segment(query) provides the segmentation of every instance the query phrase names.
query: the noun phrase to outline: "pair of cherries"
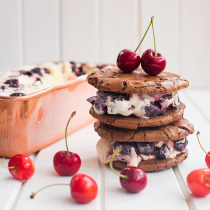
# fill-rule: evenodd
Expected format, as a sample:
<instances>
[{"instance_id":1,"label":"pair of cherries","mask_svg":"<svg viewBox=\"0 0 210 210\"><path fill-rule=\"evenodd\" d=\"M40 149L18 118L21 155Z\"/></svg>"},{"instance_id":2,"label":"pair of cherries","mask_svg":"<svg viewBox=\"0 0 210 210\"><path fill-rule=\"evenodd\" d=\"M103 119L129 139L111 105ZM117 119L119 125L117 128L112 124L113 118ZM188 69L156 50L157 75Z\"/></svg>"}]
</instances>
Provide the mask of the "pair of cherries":
<instances>
[{"instance_id":1,"label":"pair of cherries","mask_svg":"<svg viewBox=\"0 0 210 210\"><path fill-rule=\"evenodd\" d=\"M166 61L164 57L159 53L156 51L156 47L154 29L153 23L154 17L152 17L149 25L140 43L134 52L130 50L126 49L122 50L118 55L117 60L117 65L120 70L121 70L125 73L130 73L138 68L141 62L142 69L149 75L155 76L162 72L165 69L166 65ZM154 50L150 49L147 50L143 53L141 59L140 57L136 52L144 39L151 25L152 25L153 30L154 46Z\"/></svg>"},{"instance_id":2,"label":"pair of cherries","mask_svg":"<svg viewBox=\"0 0 210 210\"><path fill-rule=\"evenodd\" d=\"M84 174L76 174L79 170L81 166L81 160L78 154L69 151L67 140L67 132L68 126L72 118L76 113L76 111L73 111L67 123L65 131L65 137L66 147L67 151L60 151L55 154L53 160L53 165L56 172L61 176L73 176L71 180L70 185L68 184L53 184L45 187L34 193L29 197L34 198L37 193L46 188L51 186L58 185L66 185L70 186L70 191L71 195L77 202L85 204L90 202L96 198L98 191L98 187L96 182L90 177Z\"/></svg>"},{"instance_id":3,"label":"pair of cherries","mask_svg":"<svg viewBox=\"0 0 210 210\"><path fill-rule=\"evenodd\" d=\"M196 133L199 144L204 152L206 153L205 161L208 168L198 169L191 172L187 177L187 184L192 193L198 196L202 197L206 196L210 194L210 151L207 153L201 145L200 141L198 135L199 137L200 132L198 132Z\"/></svg>"}]
</instances>

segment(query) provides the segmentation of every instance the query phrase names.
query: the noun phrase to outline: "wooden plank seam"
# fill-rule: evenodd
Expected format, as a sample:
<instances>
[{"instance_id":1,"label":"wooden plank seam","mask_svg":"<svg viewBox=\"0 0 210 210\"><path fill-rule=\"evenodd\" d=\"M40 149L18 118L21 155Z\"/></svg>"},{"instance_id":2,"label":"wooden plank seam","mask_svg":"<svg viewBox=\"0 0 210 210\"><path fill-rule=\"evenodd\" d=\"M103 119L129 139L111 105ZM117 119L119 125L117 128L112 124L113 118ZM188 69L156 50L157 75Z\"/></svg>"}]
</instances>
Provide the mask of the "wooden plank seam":
<instances>
[{"instance_id":1,"label":"wooden plank seam","mask_svg":"<svg viewBox=\"0 0 210 210\"><path fill-rule=\"evenodd\" d=\"M179 166L175 166L174 168L173 166L173 170L176 177L179 185L181 189L186 201L188 205L190 210L196 210L196 208L192 198L190 194L187 186L186 185L184 180L178 167Z\"/></svg>"}]
</instances>

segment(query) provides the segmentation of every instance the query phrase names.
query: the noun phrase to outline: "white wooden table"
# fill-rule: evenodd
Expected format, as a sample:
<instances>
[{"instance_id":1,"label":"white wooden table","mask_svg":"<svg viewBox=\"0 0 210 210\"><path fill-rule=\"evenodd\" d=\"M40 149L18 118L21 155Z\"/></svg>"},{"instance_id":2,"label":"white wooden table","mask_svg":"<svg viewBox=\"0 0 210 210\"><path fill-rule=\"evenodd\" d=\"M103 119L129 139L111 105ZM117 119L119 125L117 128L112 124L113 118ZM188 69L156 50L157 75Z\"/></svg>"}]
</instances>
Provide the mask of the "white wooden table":
<instances>
[{"instance_id":1,"label":"white wooden table","mask_svg":"<svg viewBox=\"0 0 210 210\"><path fill-rule=\"evenodd\" d=\"M93 128L93 124L91 124L68 137L68 141L70 150L79 154L82 160L82 164L79 173L83 173L89 175L97 182L99 189L97 198L91 203L84 205L80 205L73 200L70 195L70 188L67 186L57 186L46 189L37 195L35 199L30 199L30 194L47 185L55 183L69 183L72 177L62 177L57 174L53 167L53 157L56 152L60 150L65 150L65 144L64 140L59 141L31 156L35 163L36 170L34 176L24 183L18 181L12 178L9 172L0 165L0 210L29 210L46 209L55 210L53 209L90 210L98 209L105 210L126 210L130 209L165 210L186 210L190 209L195 210L210 210L210 195L204 198L199 198L192 195L189 191L186 184L186 176L193 170L206 167L205 162L205 155L199 146L195 134L189 136L189 143L188 145L189 155L187 159L177 167L172 168L159 172L147 173L148 183L146 187L142 192L135 194L131 194L125 191L120 185L118 176L113 173L108 167L98 161L96 149L96 144L99 138ZM195 126L195 132L198 130L201 132L200 139L204 148L208 151L210 150L210 90L204 89L190 89L180 91L180 95L181 101L185 103L186 107L184 116ZM5 166L9 159L5 159Z\"/></svg>"}]
</instances>

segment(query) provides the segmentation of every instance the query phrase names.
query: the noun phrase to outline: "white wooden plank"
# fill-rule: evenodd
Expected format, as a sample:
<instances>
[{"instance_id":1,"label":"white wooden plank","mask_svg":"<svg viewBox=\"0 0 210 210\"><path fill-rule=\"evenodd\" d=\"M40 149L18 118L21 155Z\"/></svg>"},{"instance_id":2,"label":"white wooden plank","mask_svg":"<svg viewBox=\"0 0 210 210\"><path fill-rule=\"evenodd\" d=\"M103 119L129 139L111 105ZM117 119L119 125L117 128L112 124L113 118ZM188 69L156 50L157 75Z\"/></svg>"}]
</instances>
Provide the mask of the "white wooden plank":
<instances>
[{"instance_id":1,"label":"white wooden plank","mask_svg":"<svg viewBox=\"0 0 210 210\"><path fill-rule=\"evenodd\" d=\"M148 181L146 188L142 192L134 194L126 192L120 185L119 178L106 166L105 177L105 199L106 197L105 209L110 210L119 209L123 210L132 209L150 209L165 210L169 209L174 210L181 209L185 210L189 209L185 200L176 183L172 173L173 173L171 169L168 169L163 171L151 173L147 173L147 177Z\"/></svg>"},{"instance_id":2,"label":"white wooden plank","mask_svg":"<svg viewBox=\"0 0 210 210\"><path fill-rule=\"evenodd\" d=\"M100 24L101 38L101 61L108 63L116 63L117 56L121 50L125 49L129 49L134 51L138 45L140 40L139 29L139 1L135 0L132 1L128 0L101 0L101 4L100 8L101 12L101 20Z\"/></svg>"},{"instance_id":3,"label":"white wooden plank","mask_svg":"<svg viewBox=\"0 0 210 210\"><path fill-rule=\"evenodd\" d=\"M210 5L210 1L203 0L199 1L195 0L187 0L185 1L181 1L181 47L180 51L181 59L181 65L182 75L188 79L192 87L210 87L209 79L210 77L209 64L208 59L209 61L210 51L209 52L210 45L209 39L210 33L210 28L207 23L210 17L209 9Z\"/></svg>"},{"instance_id":4,"label":"white wooden plank","mask_svg":"<svg viewBox=\"0 0 210 210\"><path fill-rule=\"evenodd\" d=\"M45 61L53 61L60 60L60 28L59 5L59 0L23 0L23 11L24 33L23 32L24 40L24 59L25 64L34 63Z\"/></svg>"},{"instance_id":5,"label":"white wooden plank","mask_svg":"<svg viewBox=\"0 0 210 210\"><path fill-rule=\"evenodd\" d=\"M0 25L1 29L0 38L0 72L3 71L11 69L16 67L22 65L22 44L21 40L22 38L21 15L22 17L21 1L6 0L0 0Z\"/></svg>"},{"instance_id":6,"label":"white wooden plank","mask_svg":"<svg viewBox=\"0 0 210 210\"><path fill-rule=\"evenodd\" d=\"M179 14L180 8L179 1L175 0L171 1L165 0L153 1L155 0L141 0L141 8L140 12L141 16L141 38L146 30L150 22L152 16L154 16L154 24L156 43L157 51L161 53L165 57L167 62L165 71L176 73L180 74L180 68L179 64L180 56L180 27L179 18L180 18ZM154 49L154 45L152 27L151 27L141 46L141 54L148 49Z\"/></svg>"},{"instance_id":7,"label":"white wooden plank","mask_svg":"<svg viewBox=\"0 0 210 210\"><path fill-rule=\"evenodd\" d=\"M28 209L52 209L50 210L63 208L63 210L68 209L100 209L100 193L98 194L97 199L90 203L86 205L78 205L70 196L70 186L58 186L49 188L45 190L38 194L34 200L30 199L29 197L32 191L34 192L43 187L49 184L58 183L70 183L71 177L62 177L58 175L55 171L53 167L53 158L55 153L61 150L65 150L65 141L61 140L50 146L40 151L35 164L36 171L33 177L29 179L15 209L17 210ZM92 123L86 127L68 137L68 141L70 150L80 155L82 162L81 168L78 173L82 173L86 174L90 176L98 183L99 191L101 191L100 170L98 163L98 159L95 147L98 139L98 135L94 132Z\"/></svg>"},{"instance_id":8,"label":"white wooden plank","mask_svg":"<svg viewBox=\"0 0 210 210\"><path fill-rule=\"evenodd\" d=\"M185 181L186 183L186 178L189 173L195 169L206 168L205 159L205 154L200 147L197 141L196 135L195 134L198 129L201 133L200 138L202 144L204 148L209 151L209 128L210 124L200 112L194 105L191 98L190 100L185 94L187 93L188 96L188 90L184 90L186 91L180 91L180 96L181 100L186 106L184 114L184 117L189 120L189 122L193 123L195 127L195 132L194 134L189 136L188 139L189 143L187 147L189 152L188 158L181 164L178 166ZM209 201L210 195L209 195L204 198L201 198L193 196L192 197L197 210L206 210L210 208L210 205ZM203 102L205 103L205 98L203 98ZM208 110L205 112L209 112Z\"/></svg>"},{"instance_id":9,"label":"white wooden plank","mask_svg":"<svg viewBox=\"0 0 210 210\"><path fill-rule=\"evenodd\" d=\"M99 30L98 26L99 22L98 21L99 17L98 10L98 0L76 0L78 1L70 0L63 0L61 6L62 11L61 15L62 27L62 60L69 60L82 61L86 62L88 61L92 61L99 62Z\"/></svg>"},{"instance_id":10,"label":"white wooden plank","mask_svg":"<svg viewBox=\"0 0 210 210\"><path fill-rule=\"evenodd\" d=\"M196 210L196 208L194 202L190 193L189 194L189 190L181 173L178 166L174 166L173 168L174 174L176 177L177 182L178 182L184 196L190 210Z\"/></svg>"}]
</instances>

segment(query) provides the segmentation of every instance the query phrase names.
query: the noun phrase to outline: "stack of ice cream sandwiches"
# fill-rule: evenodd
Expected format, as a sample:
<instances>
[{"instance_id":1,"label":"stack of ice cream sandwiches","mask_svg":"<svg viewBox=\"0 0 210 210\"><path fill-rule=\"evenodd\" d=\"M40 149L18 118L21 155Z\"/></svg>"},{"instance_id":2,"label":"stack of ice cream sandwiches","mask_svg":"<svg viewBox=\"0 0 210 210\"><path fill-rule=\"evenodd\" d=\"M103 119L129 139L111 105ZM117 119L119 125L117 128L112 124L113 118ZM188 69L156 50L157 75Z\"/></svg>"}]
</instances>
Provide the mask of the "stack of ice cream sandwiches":
<instances>
[{"instance_id":1,"label":"stack of ice cream sandwiches","mask_svg":"<svg viewBox=\"0 0 210 210\"><path fill-rule=\"evenodd\" d=\"M113 152L117 147L122 147L120 154L119 152L114 159L113 166L117 168L122 169L127 166L135 166L140 168L145 171L160 171L175 166L187 158L188 154L187 145L188 144L187 135L194 133L194 127L188 120L183 118L185 106L179 99L178 91L189 86L189 82L181 76L167 72L163 72L156 76L152 76L148 75L140 68L129 74L124 73L116 67L113 66L92 72L88 77L88 83L98 89L96 96L87 99L92 105L89 113L97 120L94 125L95 130L101 138L98 142L96 146L99 158L102 163L108 163Z\"/></svg>"}]
</instances>

